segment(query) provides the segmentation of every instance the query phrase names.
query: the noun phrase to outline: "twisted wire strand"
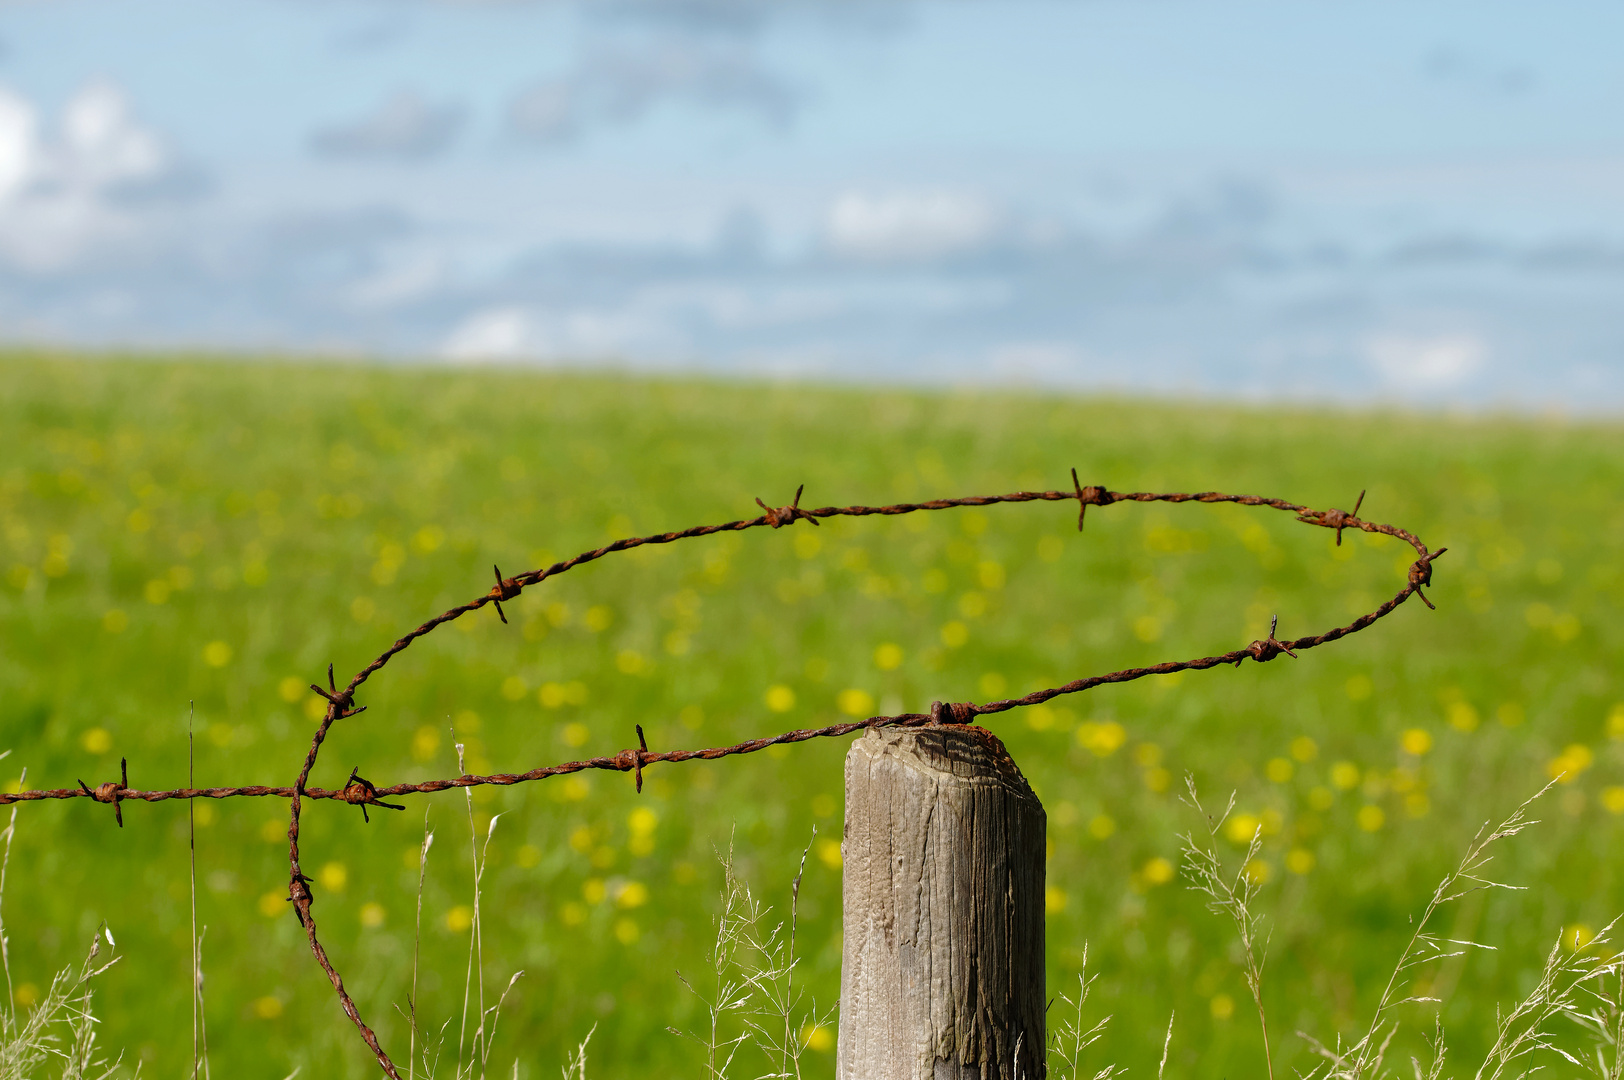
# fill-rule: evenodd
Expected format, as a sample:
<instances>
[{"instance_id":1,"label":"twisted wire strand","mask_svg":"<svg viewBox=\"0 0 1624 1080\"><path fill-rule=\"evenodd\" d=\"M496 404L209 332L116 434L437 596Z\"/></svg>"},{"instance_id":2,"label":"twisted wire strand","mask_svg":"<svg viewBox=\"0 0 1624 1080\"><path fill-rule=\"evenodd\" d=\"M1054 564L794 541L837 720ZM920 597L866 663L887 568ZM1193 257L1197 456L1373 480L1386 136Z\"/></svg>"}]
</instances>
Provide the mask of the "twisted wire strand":
<instances>
[{"instance_id":1,"label":"twisted wire strand","mask_svg":"<svg viewBox=\"0 0 1624 1080\"><path fill-rule=\"evenodd\" d=\"M383 798L489 785L507 786L594 769L635 773L640 792L643 768L653 764L711 760L758 752L772 746L849 735L872 728L962 723L1105 685L1253 660L1263 662L1327 644L1369 627L1414 596L1433 606L1421 589L1431 583L1433 561L1448 549L1431 550L1414 534L1396 526L1363 520L1341 509L1317 511L1286 500L1211 491L1192 493L1114 492L1100 485L1081 486L1073 469L1073 489L975 496L879 506L799 507L800 490L792 503L775 509L758 500L765 513L753 518L619 540L540 569L505 578L498 571L491 591L433 617L396 640L339 689L329 666L327 689L311 684L328 703L293 785L139 790L112 781L93 789L81 781L79 787L0 793L0 805L86 797L115 806L126 800L150 802L202 798L269 797L289 799L289 899L305 932L312 954L333 987L342 1008L390 1080L399 1080L399 1071L361 1015L317 933L310 882L300 866L301 819L304 801L340 801L363 807L384 805ZM1224 653L1089 676L1013 698L977 703L934 703L931 713L907 713L784 732L720 747L650 751L643 745L620 753L535 768L526 772L462 776L378 787L354 775L342 790L307 786L331 726L365 710L354 705L356 691L394 657L440 626L493 603L506 623L501 605L534 585L615 552L765 526L777 529L804 519L812 525L833 517L891 516L955 508L1073 500L1079 503L1078 529L1082 530L1087 509L1122 502L1231 504L1269 508L1294 514L1299 522L1336 530L1338 545L1346 528L1390 536L1408 543L1416 553L1404 585L1389 600L1349 623L1317 634L1281 642L1271 627L1268 637Z\"/></svg>"}]
</instances>

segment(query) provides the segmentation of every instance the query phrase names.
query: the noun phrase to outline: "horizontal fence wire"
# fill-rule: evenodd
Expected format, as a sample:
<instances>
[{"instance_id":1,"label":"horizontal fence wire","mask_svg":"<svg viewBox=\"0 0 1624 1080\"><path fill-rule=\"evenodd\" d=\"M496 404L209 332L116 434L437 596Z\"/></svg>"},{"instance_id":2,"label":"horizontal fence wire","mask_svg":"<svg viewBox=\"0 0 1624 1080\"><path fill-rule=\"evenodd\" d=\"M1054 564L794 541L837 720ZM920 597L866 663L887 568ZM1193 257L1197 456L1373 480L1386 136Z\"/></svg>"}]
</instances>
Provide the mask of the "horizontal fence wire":
<instances>
[{"instance_id":1,"label":"horizontal fence wire","mask_svg":"<svg viewBox=\"0 0 1624 1080\"><path fill-rule=\"evenodd\" d=\"M803 486L788 505L774 508L756 498L764 513L752 518L620 540L541 569L505 578L497 568L492 589L470 601L445 611L400 637L340 688L329 664L326 687L310 685L328 703L293 786L253 786L144 790L128 787L127 762L121 762L121 779L91 787L80 779L78 787L0 793L0 805L85 798L112 805L121 826L123 801L160 802L175 799L266 797L290 799L289 850L289 898L316 960L331 983L343 1009L387 1076L399 1080L399 1071L361 1015L317 933L311 880L301 870L300 823L305 800L338 801L361 807L401 808L383 799L489 785L506 786L589 770L631 772L641 793L644 769L655 764L714 760L819 738L842 737L874 728L973 723L975 719L1105 685L1178 672L1269 660L1327 644L1369 627L1414 595L1433 608L1422 588L1431 584L1433 562L1448 549L1430 550L1415 534L1396 526L1360 519L1363 491L1353 511L1316 510L1280 499L1212 492L1186 493L1114 492L1101 485L1081 485L1074 468L1072 490L1031 491L887 505L804 508L799 505ZM1345 528L1394 537L1407 543L1417 552L1402 587L1387 601L1349 623L1315 635L1280 641L1273 623L1267 637L1225 653L1090 676L1014 698L983 702L933 702L930 713L907 713L784 732L717 748L649 751L640 724L636 729L639 745L616 754L544 766L525 772L462 776L377 787L354 771L341 790L306 785L332 724L366 711L354 701L360 687L399 653L440 626L492 604L506 624L502 602L514 600L526 588L610 554L646 546L762 527L778 528L837 517L896 516L915 512L1033 502L1073 501L1079 504L1077 527L1082 532L1088 508L1124 502L1230 504L1268 508L1294 514L1297 521L1335 530L1338 546Z\"/></svg>"}]
</instances>

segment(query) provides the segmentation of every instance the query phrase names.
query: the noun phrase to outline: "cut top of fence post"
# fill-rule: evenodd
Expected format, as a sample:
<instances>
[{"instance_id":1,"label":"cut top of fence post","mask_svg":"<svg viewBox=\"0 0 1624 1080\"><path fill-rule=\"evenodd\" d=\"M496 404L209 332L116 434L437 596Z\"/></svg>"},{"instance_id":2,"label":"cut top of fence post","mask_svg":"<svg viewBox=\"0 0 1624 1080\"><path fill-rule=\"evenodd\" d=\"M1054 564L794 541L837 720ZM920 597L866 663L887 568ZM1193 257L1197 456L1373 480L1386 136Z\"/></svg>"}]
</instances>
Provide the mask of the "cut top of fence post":
<instances>
[{"instance_id":1,"label":"cut top of fence post","mask_svg":"<svg viewBox=\"0 0 1624 1080\"><path fill-rule=\"evenodd\" d=\"M1044 908L1046 818L1043 807L997 737L978 727L946 725L911 728L872 729L854 743L846 759L846 821L842 847L844 931L837 1077L842 1080L1038 1080L1044 1076L1045 1027Z\"/></svg>"}]
</instances>

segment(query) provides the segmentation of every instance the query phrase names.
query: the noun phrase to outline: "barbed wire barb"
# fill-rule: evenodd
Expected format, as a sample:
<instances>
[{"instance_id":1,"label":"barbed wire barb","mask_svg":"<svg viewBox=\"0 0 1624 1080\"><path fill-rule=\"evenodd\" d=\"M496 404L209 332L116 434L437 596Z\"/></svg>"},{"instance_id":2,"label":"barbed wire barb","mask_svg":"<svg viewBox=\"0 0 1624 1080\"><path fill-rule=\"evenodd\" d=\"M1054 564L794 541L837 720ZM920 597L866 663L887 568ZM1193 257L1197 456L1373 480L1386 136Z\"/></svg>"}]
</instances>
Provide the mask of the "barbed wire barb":
<instances>
[{"instance_id":1,"label":"barbed wire barb","mask_svg":"<svg viewBox=\"0 0 1624 1080\"><path fill-rule=\"evenodd\" d=\"M754 500L765 512L766 523L774 529L793 523L796 519L805 519L815 526L821 525L818 519L807 512L800 509L799 502L804 490L804 484L798 486L795 496L789 505L778 508L769 507L759 496Z\"/></svg>"},{"instance_id":2,"label":"barbed wire barb","mask_svg":"<svg viewBox=\"0 0 1624 1080\"><path fill-rule=\"evenodd\" d=\"M1071 473L1076 497L1079 503L1078 522L1078 533L1083 531L1086 512L1089 505L1105 506L1115 500L1108 488L1100 485L1092 485L1086 488L1080 485L1076 468L1072 467Z\"/></svg>"},{"instance_id":3,"label":"barbed wire barb","mask_svg":"<svg viewBox=\"0 0 1624 1080\"><path fill-rule=\"evenodd\" d=\"M121 780L117 782L109 781L102 784L92 791L82 778L78 780L79 787L87 795L99 802L110 803L114 806L116 825L122 829L121 795L128 787L128 779L127 758L121 757Z\"/></svg>"},{"instance_id":4,"label":"barbed wire barb","mask_svg":"<svg viewBox=\"0 0 1624 1080\"><path fill-rule=\"evenodd\" d=\"M493 564L496 583L491 591L490 595L500 619L505 626L508 622L500 602L517 597L522 592L522 587L516 579L505 579L501 573L499 567Z\"/></svg>"},{"instance_id":5,"label":"barbed wire barb","mask_svg":"<svg viewBox=\"0 0 1624 1080\"><path fill-rule=\"evenodd\" d=\"M1279 641L1276 636L1278 624L1278 613L1271 618L1268 635L1265 639L1253 641L1244 652L1257 662L1266 662L1283 653L1296 660L1297 656L1292 644ZM1244 657L1236 660L1234 666L1239 666Z\"/></svg>"},{"instance_id":6,"label":"barbed wire barb","mask_svg":"<svg viewBox=\"0 0 1624 1080\"><path fill-rule=\"evenodd\" d=\"M365 823L370 823L366 807L373 806L396 810L404 810L405 806L383 802L379 799L376 787L369 781L359 775L359 767L355 766L352 771L341 794L342 798L353 805L358 805L361 809Z\"/></svg>"}]
</instances>

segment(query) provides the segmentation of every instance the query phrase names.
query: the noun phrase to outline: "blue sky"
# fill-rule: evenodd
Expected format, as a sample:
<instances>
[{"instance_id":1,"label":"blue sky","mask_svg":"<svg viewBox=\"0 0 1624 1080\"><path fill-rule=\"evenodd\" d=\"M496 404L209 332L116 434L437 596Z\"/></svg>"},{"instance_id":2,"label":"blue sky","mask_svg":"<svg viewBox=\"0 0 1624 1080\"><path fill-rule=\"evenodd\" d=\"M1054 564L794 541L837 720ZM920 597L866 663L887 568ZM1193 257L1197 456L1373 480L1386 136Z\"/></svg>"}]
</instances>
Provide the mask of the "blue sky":
<instances>
[{"instance_id":1,"label":"blue sky","mask_svg":"<svg viewBox=\"0 0 1624 1080\"><path fill-rule=\"evenodd\" d=\"M105 345L277 348L459 363L579 364L926 383L1007 382L1156 392L1617 411L1624 392L1624 8L1598 3L1549 4L838 0L610 0L462 3L403 0L62 0L0 5L0 339Z\"/></svg>"}]
</instances>

